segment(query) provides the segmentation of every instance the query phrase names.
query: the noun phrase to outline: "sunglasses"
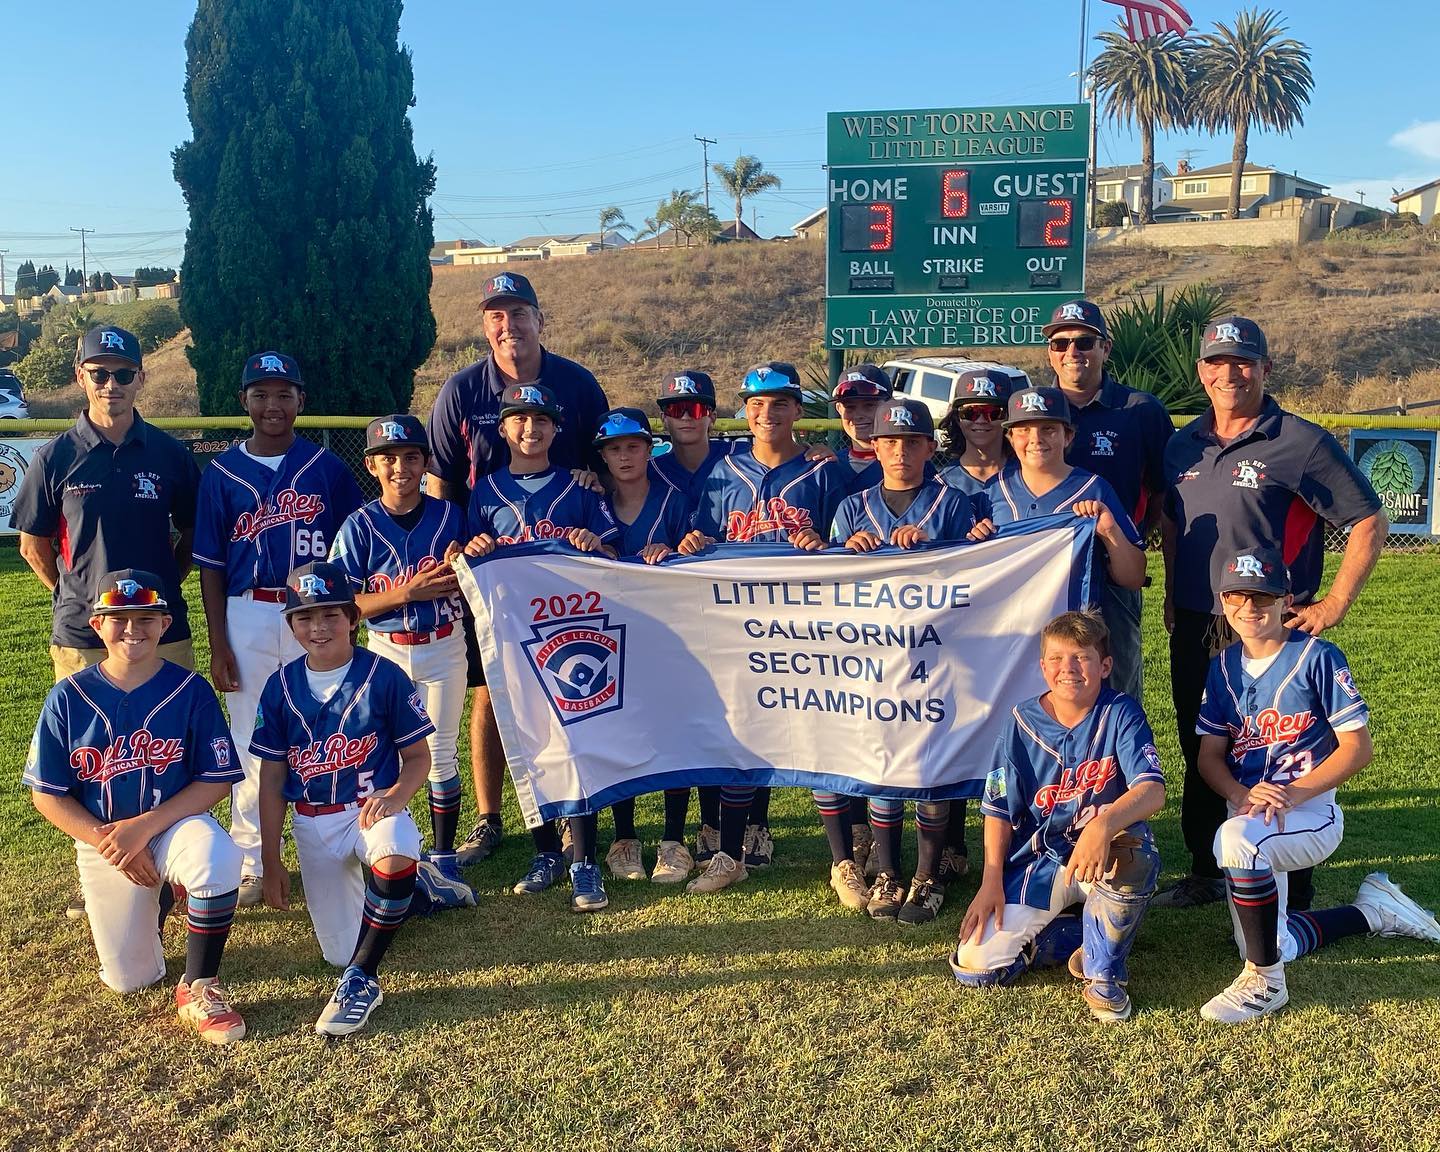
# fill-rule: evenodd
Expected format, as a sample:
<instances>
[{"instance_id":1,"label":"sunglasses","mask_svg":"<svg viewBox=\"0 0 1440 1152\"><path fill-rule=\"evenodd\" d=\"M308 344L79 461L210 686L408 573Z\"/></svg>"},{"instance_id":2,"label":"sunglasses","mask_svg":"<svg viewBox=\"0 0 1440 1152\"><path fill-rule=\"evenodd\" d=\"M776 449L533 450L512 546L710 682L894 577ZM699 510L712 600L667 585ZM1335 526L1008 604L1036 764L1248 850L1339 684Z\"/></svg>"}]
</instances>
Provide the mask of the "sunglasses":
<instances>
[{"instance_id":1,"label":"sunglasses","mask_svg":"<svg viewBox=\"0 0 1440 1152\"><path fill-rule=\"evenodd\" d=\"M1248 602L1261 609L1267 609L1280 600L1279 596L1266 592L1236 589L1223 592L1221 598L1223 602L1234 607L1238 607Z\"/></svg>"},{"instance_id":2,"label":"sunglasses","mask_svg":"<svg viewBox=\"0 0 1440 1152\"><path fill-rule=\"evenodd\" d=\"M959 419L974 422L994 422L1002 419L1006 411L1004 407L997 405L970 405L959 408Z\"/></svg>"},{"instance_id":3,"label":"sunglasses","mask_svg":"<svg viewBox=\"0 0 1440 1152\"><path fill-rule=\"evenodd\" d=\"M836 403L854 399L882 399L890 395L889 390L872 381L847 381L838 386L834 394L834 399Z\"/></svg>"},{"instance_id":4,"label":"sunglasses","mask_svg":"<svg viewBox=\"0 0 1440 1152\"><path fill-rule=\"evenodd\" d=\"M1051 352L1064 353L1073 345L1078 351L1088 352L1094 349L1099 339L1096 335L1092 334L1073 338L1065 337L1055 337L1050 339L1048 346Z\"/></svg>"},{"instance_id":5,"label":"sunglasses","mask_svg":"<svg viewBox=\"0 0 1440 1152\"><path fill-rule=\"evenodd\" d=\"M121 386L128 386L134 381L138 373L137 369L125 369L111 370L101 367L87 367L83 368L93 385L98 387L104 385L112 379Z\"/></svg>"},{"instance_id":6,"label":"sunglasses","mask_svg":"<svg viewBox=\"0 0 1440 1152\"><path fill-rule=\"evenodd\" d=\"M95 605L95 609L140 608L166 607L158 590L128 583L100 592Z\"/></svg>"},{"instance_id":7,"label":"sunglasses","mask_svg":"<svg viewBox=\"0 0 1440 1152\"><path fill-rule=\"evenodd\" d=\"M673 401L662 404L661 409L663 415L670 418L700 420L710 414L714 410L702 401L694 400L688 401Z\"/></svg>"}]
</instances>

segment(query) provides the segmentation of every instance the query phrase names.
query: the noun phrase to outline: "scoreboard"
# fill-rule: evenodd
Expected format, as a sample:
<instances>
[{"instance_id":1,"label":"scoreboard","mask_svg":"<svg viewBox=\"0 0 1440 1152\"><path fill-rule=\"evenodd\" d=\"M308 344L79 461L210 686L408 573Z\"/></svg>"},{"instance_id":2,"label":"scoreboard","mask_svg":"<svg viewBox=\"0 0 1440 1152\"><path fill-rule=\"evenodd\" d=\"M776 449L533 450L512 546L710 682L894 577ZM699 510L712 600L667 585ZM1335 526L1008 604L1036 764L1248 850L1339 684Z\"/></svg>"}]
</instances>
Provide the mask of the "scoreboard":
<instances>
[{"instance_id":1,"label":"scoreboard","mask_svg":"<svg viewBox=\"0 0 1440 1152\"><path fill-rule=\"evenodd\" d=\"M827 345L832 348L957 347L1044 343L1039 329L1057 304L1083 294L1090 107L1079 105L830 114L827 177Z\"/></svg>"}]
</instances>

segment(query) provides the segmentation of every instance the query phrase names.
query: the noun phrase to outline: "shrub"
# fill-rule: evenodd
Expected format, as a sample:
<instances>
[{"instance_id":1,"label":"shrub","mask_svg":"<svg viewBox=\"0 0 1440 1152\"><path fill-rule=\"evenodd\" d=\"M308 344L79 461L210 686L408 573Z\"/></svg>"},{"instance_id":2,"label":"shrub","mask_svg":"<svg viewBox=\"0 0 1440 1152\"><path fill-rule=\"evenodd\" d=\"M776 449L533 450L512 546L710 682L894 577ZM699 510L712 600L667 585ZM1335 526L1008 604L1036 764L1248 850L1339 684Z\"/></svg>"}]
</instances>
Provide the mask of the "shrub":
<instances>
[{"instance_id":1,"label":"shrub","mask_svg":"<svg viewBox=\"0 0 1440 1152\"><path fill-rule=\"evenodd\" d=\"M1109 365L1113 374L1127 386L1153 393L1174 416L1201 412L1209 402L1194 370L1205 326L1222 311L1225 296L1220 289L1204 282L1183 288L1167 300L1164 289L1158 289L1150 300L1137 299L1112 307L1106 317L1113 344Z\"/></svg>"},{"instance_id":2,"label":"shrub","mask_svg":"<svg viewBox=\"0 0 1440 1152\"><path fill-rule=\"evenodd\" d=\"M34 343L28 353L14 365L14 370L27 390L37 392L58 390L74 380L73 357L56 344L41 340Z\"/></svg>"},{"instance_id":3,"label":"shrub","mask_svg":"<svg viewBox=\"0 0 1440 1152\"><path fill-rule=\"evenodd\" d=\"M1128 214L1128 208L1123 200L1100 203L1095 210L1095 228L1122 227Z\"/></svg>"}]
</instances>

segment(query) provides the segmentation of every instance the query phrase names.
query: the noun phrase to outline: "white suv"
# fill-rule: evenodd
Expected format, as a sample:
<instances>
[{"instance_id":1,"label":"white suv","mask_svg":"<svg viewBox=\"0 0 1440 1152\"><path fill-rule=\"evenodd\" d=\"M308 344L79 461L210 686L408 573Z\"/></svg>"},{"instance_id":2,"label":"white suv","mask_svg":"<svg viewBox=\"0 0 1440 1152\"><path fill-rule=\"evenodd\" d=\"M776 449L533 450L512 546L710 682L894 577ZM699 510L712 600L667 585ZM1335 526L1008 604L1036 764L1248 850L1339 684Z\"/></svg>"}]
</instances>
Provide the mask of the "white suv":
<instances>
[{"instance_id":1,"label":"white suv","mask_svg":"<svg viewBox=\"0 0 1440 1152\"><path fill-rule=\"evenodd\" d=\"M948 413L951 403L959 393L959 379L962 374L977 369L997 370L1010 376L1013 390L1029 387L1031 382L1026 372L1016 367L987 361L956 360L940 357L923 357L885 362L882 367L891 378L894 392L925 404L931 411L937 422Z\"/></svg>"},{"instance_id":2,"label":"white suv","mask_svg":"<svg viewBox=\"0 0 1440 1152\"><path fill-rule=\"evenodd\" d=\"M0 369L0 419L29 419L29 408L24 396L21 381L9 369Z\"/></svg>"}]
</instances>

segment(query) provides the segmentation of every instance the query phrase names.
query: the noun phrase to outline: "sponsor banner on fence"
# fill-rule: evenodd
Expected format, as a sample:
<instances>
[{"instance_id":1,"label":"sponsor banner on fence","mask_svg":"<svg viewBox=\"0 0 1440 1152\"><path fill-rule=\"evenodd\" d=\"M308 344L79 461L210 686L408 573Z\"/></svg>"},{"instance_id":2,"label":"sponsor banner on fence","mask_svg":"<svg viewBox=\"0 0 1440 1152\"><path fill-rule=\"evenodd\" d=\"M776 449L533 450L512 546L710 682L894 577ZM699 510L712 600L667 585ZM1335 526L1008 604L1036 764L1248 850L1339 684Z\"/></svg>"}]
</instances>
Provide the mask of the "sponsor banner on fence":
<instances>
[{"instance_id":1,"label":"sponsor banner on fence","mask_svg":"<svg viewBox=\"0 0 1440 1152\"><path fill-rule=\"evenodd\" d=\"M1440 515L1433 503L1440 467L1436 431L1388 429L1380 430L1351 429L1349 433L1349 447L1352 458L1374 487L1382 502L1393 533L1430 536L1440 533Z\"/></svg>"},{"instance_id":2,"label":"sponsor banner on fence","mask_svg":"<svg viewBox=\"0 0 1440 1152\"><path fill-rule=\"evenodd\" d=\"M454 565L476 618L482 658L511 775L529 826L668 787L705 784L803 785L842 792L933 799L979 795L996 735L1012 704L1041 691L1038 636L1047 619L1086 602L1093 521L1050 517L1008 527L982 544L934 545L911 551L801 553L786 547L721 545L696 558L673 557L659 566L620 562L547 543L504 547L483 560L460 558Z\"/></svg>"},{"instance_id":3,"label":"sponsor banner on fence","mask_svg":"<svg viewBox=\"0 0 1440 1152\"><path fill-rule=\"evenodd\" d=\"M43 437L17 437L0 440L0 535L18 535L18 530L10 528L10 521L24 476L36 451L48 441Z\"/></svg>"}]
</instances>

